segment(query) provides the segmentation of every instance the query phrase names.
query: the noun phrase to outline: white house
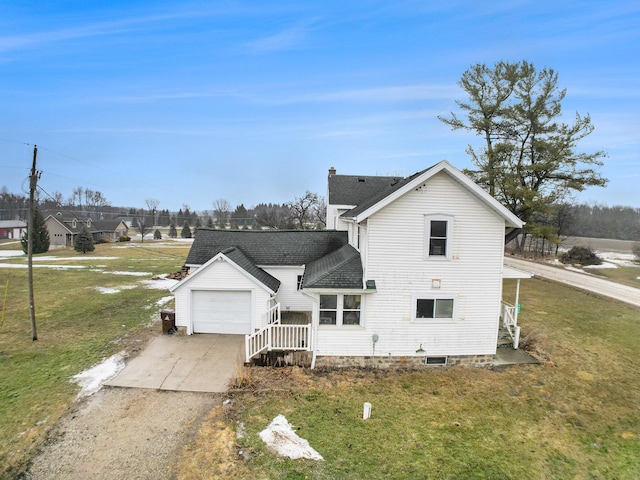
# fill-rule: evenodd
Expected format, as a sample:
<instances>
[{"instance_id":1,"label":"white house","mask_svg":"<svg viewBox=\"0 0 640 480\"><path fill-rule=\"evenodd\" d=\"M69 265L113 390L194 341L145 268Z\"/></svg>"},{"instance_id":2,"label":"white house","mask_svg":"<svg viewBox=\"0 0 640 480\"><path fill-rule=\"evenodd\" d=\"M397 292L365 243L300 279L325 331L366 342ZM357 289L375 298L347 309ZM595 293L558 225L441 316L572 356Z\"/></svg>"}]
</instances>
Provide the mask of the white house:
<instances>
[{"instance_id":1,"label":"white house","mask_svg":"<svg viewBox=\"0 0 640 480\"><path fill-rule=\"evenodd\" d=\"M186 263L191 273L172 289L176 303L176 326L187 333L229 333L246 335L247 361L269 352L309 351L312 365L412 365L434 363L488 363L495 356L500 322L509 330L517 347L517 312L514 306L501 303L503 278L529 278L530 274L503 267L505 233L522 227L522 222L452 165L445 161L406 178L339 175L331 168L328 179L327 231L236 231L199 229Z\"/></svg>"}]
</instances>

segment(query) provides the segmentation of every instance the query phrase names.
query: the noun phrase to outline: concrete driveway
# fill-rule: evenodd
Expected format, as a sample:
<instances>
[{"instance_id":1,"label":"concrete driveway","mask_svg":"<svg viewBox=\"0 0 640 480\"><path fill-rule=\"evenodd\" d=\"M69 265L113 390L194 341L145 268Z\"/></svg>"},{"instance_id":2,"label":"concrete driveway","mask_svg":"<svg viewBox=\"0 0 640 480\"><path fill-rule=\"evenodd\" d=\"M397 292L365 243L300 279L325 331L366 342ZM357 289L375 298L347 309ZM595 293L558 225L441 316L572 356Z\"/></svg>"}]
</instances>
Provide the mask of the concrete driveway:
<instances>
[{"instance_id":1,"label":"concrete driveway","mask_svg":"<svg viewBox=\"0 0 640 480\"><path fill-rule=\"evenodd\" d=\"M177 391L206 392L226 392L229 381L236 376L237 367L244 361L244 335L197 334L188 336L164 335L157 337L136 357L127 362L125 368L105 384L111 386L146 388Z\"/></svg>"}]
</instances>

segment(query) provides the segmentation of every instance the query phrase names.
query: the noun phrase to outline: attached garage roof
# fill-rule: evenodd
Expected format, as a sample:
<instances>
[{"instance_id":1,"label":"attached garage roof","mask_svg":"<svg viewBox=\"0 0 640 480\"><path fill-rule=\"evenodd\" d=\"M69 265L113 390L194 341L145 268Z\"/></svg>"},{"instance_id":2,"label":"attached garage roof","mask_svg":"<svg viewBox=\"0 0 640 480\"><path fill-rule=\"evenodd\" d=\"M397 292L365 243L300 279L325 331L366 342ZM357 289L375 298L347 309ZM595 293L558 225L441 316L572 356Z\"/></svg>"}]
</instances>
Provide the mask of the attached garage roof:
<instances>
[{"instance_id":1,"label":"attached garage roof","mask_svg":"<svg viewBox=\"0 0 640 480\"><path fill-rule=\"evenodd\" d=\"M186 260L186 265L202 265L219 253L232 247L238 248L254 265L269 266L284 266L305 265L336 250L348 244L348 233L343 231L321 230L317 231L303 230L219 230L198 228L194 242Z\"/></svg>"},{"instance_id":2,"label":"attached garage roof","mask_svg":"<svg viewBox=\"0 0 640 480\"><path fill-rule=\"evenodd\" d=\"M221 253L249 274L273 291L276 292L281 284L280 280L277 279L252 263L240 249L233 247L221 252Z\"/></svg>"}]
</instances>

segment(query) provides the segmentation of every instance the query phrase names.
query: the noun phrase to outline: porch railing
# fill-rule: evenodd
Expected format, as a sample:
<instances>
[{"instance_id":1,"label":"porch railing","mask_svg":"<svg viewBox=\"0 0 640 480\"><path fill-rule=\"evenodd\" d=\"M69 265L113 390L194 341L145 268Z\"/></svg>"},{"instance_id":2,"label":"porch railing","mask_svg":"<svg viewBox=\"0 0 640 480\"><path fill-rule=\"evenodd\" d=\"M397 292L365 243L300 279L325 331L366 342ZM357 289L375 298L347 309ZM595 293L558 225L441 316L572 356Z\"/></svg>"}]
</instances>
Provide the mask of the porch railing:
<instances>
[{"instance_id":1,"label":"porch railing","mask_svg":"<svg viewBox=\"0 0 640 480\"><path fill-rule=\"evenodd\" d=\"M517 307L506 302L502 302L502 309L501 314L503 327L506 329L510 336L513 341L513 348L516 349L518 348L520 336L520 328L517 324Z\"/></svg>"},{"instance_id":2,"label":"porch railing","mask_svg":"<svg viewBox=\"0 0 640 480\"><path fill-rule=\"evenodd\" d=\"M311 325L284 325L277 323L272 323L251 335L246 335L245 339L246 363L248 363L257 355L265 351L279 350L280 351L288 351L311 350Z\"/></svg>"}]
</instances>

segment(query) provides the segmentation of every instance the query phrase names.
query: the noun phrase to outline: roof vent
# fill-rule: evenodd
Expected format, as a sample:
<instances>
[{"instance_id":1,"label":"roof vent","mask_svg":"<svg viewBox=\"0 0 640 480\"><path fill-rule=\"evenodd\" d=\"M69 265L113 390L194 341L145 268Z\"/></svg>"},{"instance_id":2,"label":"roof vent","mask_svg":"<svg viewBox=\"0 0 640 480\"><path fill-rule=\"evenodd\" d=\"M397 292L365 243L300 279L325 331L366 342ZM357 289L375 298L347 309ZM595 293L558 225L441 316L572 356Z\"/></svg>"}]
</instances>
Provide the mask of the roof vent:
<instances>
[{"instance_id":1,"label":"roof vent","mask_svg":"<svg viewBox=\"0 0 640 480\"><path fill-rule=\"evenodd\" d=\"M364 183L367 180L363 177L359 177L358 180L358 182Z\"/></svg>"}]
</instances>

